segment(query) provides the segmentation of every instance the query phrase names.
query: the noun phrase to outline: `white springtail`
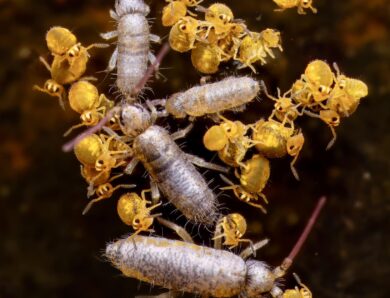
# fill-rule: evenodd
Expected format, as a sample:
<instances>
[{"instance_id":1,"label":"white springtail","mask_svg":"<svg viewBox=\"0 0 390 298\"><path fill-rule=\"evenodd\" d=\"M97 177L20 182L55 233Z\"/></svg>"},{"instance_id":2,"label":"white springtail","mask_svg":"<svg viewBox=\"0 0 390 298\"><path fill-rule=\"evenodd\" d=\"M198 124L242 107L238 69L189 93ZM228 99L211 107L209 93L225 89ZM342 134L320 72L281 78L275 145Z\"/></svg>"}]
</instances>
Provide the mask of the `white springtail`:
<instances>
[{"instance_id":1,"label":"white springtail","mask_svg":"<svg viewBox=\"0 0 390 298\"><path fill-rule=\"evenodd\" d=\"M117 46L112 55L108 67L108 71L112 71L116 66L117 70L116 86L129 102L132 100L138 91L136 87L138 83L142 80L147 70L149 60L152 64L156 59L150 50L150 41L159 42L160 38L156 35L150 34L150 30L148 21L146 17L150 11L149 6L145 4L143 0L116 0L115 7L115 11L111 10L110 13L111 17L117 21L117 30L101 34L102 38L108 40L117 37Z\"/></svg>"}]
</instances>

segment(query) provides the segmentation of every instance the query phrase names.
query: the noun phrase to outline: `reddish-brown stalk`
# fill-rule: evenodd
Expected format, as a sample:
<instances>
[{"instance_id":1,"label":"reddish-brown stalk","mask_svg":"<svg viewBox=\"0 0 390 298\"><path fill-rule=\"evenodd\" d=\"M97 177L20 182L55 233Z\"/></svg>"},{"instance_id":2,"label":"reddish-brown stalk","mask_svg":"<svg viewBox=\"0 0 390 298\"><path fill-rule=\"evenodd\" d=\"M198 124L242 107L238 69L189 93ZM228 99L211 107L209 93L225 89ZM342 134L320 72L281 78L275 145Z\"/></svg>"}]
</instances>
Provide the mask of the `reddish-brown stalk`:
<instances>
[{"instance_id":1,"label":"reddish-brown stalk","mask_svg":"<svg viewBox=\"0 0 390 298\"><path fill-rule=\"evenodd\" d=\"M326 202L326 197L324 196L319 199L319 200L308 221L305 227L298 240L294 246L290 253L283 261L281 267L281 269L285 271L290 267L294 260L297 254L298 254L306 240L313 227L313 226L317 220L318 217L321 210Z\"/></svg>"}]
</instances>

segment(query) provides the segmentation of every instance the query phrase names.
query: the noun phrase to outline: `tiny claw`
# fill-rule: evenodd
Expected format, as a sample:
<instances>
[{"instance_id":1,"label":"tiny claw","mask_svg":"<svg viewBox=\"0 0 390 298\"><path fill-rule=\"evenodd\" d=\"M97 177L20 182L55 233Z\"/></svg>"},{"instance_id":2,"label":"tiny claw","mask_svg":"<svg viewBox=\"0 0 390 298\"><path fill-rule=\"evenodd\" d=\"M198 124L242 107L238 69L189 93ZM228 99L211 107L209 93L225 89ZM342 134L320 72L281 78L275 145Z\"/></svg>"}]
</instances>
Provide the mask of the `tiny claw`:
<instances>
[{"instance_id":1,"label":"tiny claw","mask_svg":"<svg viewBox=\"0 0 390 298\"><path fill-rule=\"evenodd\" d=\"M335 141L335 139L332 139L328 144L326 148L326 151L330 150L333 145L334 145Z\"/></svg>"},{"instance_id":2,"label":"tiny claw","mask_svg":"<svg viewBox=\"0 0 390 298\"><path fill-rule=\"evenodd\" d=\"M294 169L292 169L292 174L293 172L294 178L298 181L300 181L300 178L296 170Z\"/></svg>"},{"instance_id":3,"label":"tiny claw","mask_svg":"<svg viewBox=\"0 0 390 298\"><path fill-rule=\"evenodd\" d=\"M83 215L84 215L91 209L92 203L91 201L90 203L88 203L86 207L83 209L82 214Z\"/></svg>"},{"instance_id":4,"label":"tiny claw","mask_svg":"<svg viewBox=\"0 0 390 298\"><path fill-rule=\"evenodd\" d=\"M64 110L65 112L65 105L63 100L62 99L62 98L57 99L59 100L59 104L63 111Z\"/></svg>"}]
</instances>

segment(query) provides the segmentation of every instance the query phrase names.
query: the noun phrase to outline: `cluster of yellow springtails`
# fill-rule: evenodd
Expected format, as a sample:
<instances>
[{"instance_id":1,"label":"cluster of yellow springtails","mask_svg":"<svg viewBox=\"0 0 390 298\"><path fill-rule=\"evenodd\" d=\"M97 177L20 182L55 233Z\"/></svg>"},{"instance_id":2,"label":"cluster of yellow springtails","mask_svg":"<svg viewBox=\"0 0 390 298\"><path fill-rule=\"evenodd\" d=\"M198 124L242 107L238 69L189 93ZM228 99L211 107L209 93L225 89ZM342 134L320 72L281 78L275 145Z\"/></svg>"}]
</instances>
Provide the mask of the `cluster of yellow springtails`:
<instances>
[{"instance_id":1,"label":"cluster of yellow springtails","mask_svg":"<svg viewBox=\"0 0 390 298\"><path fill-rule=\"evenodd\" d=\"M164 8L162 18L162 22L164 26L172 26L169 36L169 42L173 50L180 52L184 52L191 51L191 60L194 67L202 73L209 74L217 73L221 62L226 62L232 59L236 61L240 64L238 68L250 67L255 74L256 70L253 64L259 61L265 65L267 57L275 58L272 48L277 48L282 51L280 32L273 29L266 29L260 32L253 32L248 29L244 21L239 19L235 19L232 11L227 5L220 3L215 3L206 8L198 4L202 1L180 0L175 0L168 3ZM195 14L188 10L192 7L204 15L204 20L197 19Z\"/></svg>"},{"instance_id":2,"label":"cluster of yellow springtails","mask_svg":"<svg viewBox=\"0 0 390 298\"><path fill-rule=\"evenodd\" d=\"M83 47L74 34L64 27L53 27L47 32L46 37L47 46L53 57L51 65L41 57L40 60L51 73L51 78L46 81L43 87L34 86L34 89L44 92L59 99L60 105L64 108L66 98L71 109L80 115L81 123L73 126L63 135L67 136L73 129L83 126L95 126L105 117L107 112L114 107L115 103L103 94L99 94L98 89L90 82L94 80L94 77L83 77L86 70L89 57L87 50L93 47L105 47L105 44L94 44L88 47ZM134 188L134 184L121 184L113 186L112 182L122 176L123 173L112 175L112 169L122 168L122 172L132 155L132 149L124 142L106 133L90 134L75 146L74 151L77 158L80 162L81 174L88 184L87 197L97 196L88 203L83 212L84 215L94 203L110 198L118 188ZM157 204L152 207L146 206L149 202L144 195L148 191L143 191L140 197L137 193L126 193L118 200L118 214L124 223L134 227L136 231L148 230L152 223L149 218L150 212ZM120 130L118 114L114 114L105 126L111 132Z\"/></svg>"},{"instance_id":3,"label":"cluster of yellow springtails","mask_svg":"<svg viewBox=\"0 0 390 298\"><path fill-rule=\"evenodd\" d=\"M205 146L208 150L217 152L220 159L226 164L235 168L235 174L241 183L235 184L226 177L222 176L229 186L222 189L232 189L238 198L266 212L263 206L254 202L261 197L267 204L267 200L262 192L270 176L270 164L267 158L279 158L289 155L294 158L290 165L293 174L298 181L299 177L294 165L304 144L304 136L301 130L297 128L294 121L300 116L306 115L320 119L326 123L331 129L333 137L327 146L327 150L334 144L336 137L335 127L340 124L340 118L349 116L355 111L363 97L367 96L368 89L365 83L360 80L350 78L340 73L336 65L336 75L332 72L328 64L321 60L315 60L309 63L300 79L293 84L292 88L281 96L279 89L277 98L269 94L263 81L261 84L266 95L275 102L273 110L267 120L261 119L252 124L245 124L239 121L231 121L220 115L222 122L209 128L205 134L203 140ZM246 155L248 150L253 147L258 151L248 159Z\"/></svg>"}]
</instances>

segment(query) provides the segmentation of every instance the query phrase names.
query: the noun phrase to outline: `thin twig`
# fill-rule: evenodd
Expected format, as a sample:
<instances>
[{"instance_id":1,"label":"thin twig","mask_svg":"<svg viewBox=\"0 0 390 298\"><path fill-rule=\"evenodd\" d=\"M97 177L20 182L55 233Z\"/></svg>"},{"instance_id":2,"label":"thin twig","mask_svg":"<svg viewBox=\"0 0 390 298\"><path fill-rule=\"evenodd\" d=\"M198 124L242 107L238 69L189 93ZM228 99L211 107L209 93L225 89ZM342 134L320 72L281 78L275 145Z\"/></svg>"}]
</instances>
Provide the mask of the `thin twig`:
<instances>
[{"instance_id":1,"label":"thin twig","mask_svg":"<svg viewBox=\"0 0 390 298\"><path fill-rule=\"evenodd\" d=\"M319 200L306 225L305 228L290 253L284 260L281 266L283 270L287 270L290 267L296 256L298 254L306 240L314 225L317 220L318 217L321 210L326 202L326 197L324 196L319 199Z\"/></svg>"},{"instance_id":2,"label":"thin twig","mask_svg":"<svg viewBox=\"0 0 390 298\"><path fill-rule=\"evenodd\" d=\"M73 150L74 146L78 143L84 138L95 133L103 128L104 125L112 118L115 113L119 111L120 107L114 107L108 112L107 113L104 118L99 121L97 125L91 127L81 133L73 139L66 143L62 146L62 150L65 152L69 152Z\"/></svg>"},{"instance_id":3,"label":"thin twig","mask_svg":"<svg viewBox=\"0 0 390 298\"><path fill-rule=\"evenodd\" d=\"M140 92L145 86L148 81L155 71L158 70L159 66L161 63L166 54L169 52L170 48L169 43L166 42L162 47L156 57L156 59L152 65L150 65L146 72L144 76L135 87L134 90L134 94L136 94Z\"/></svg>"}]
</instances>

